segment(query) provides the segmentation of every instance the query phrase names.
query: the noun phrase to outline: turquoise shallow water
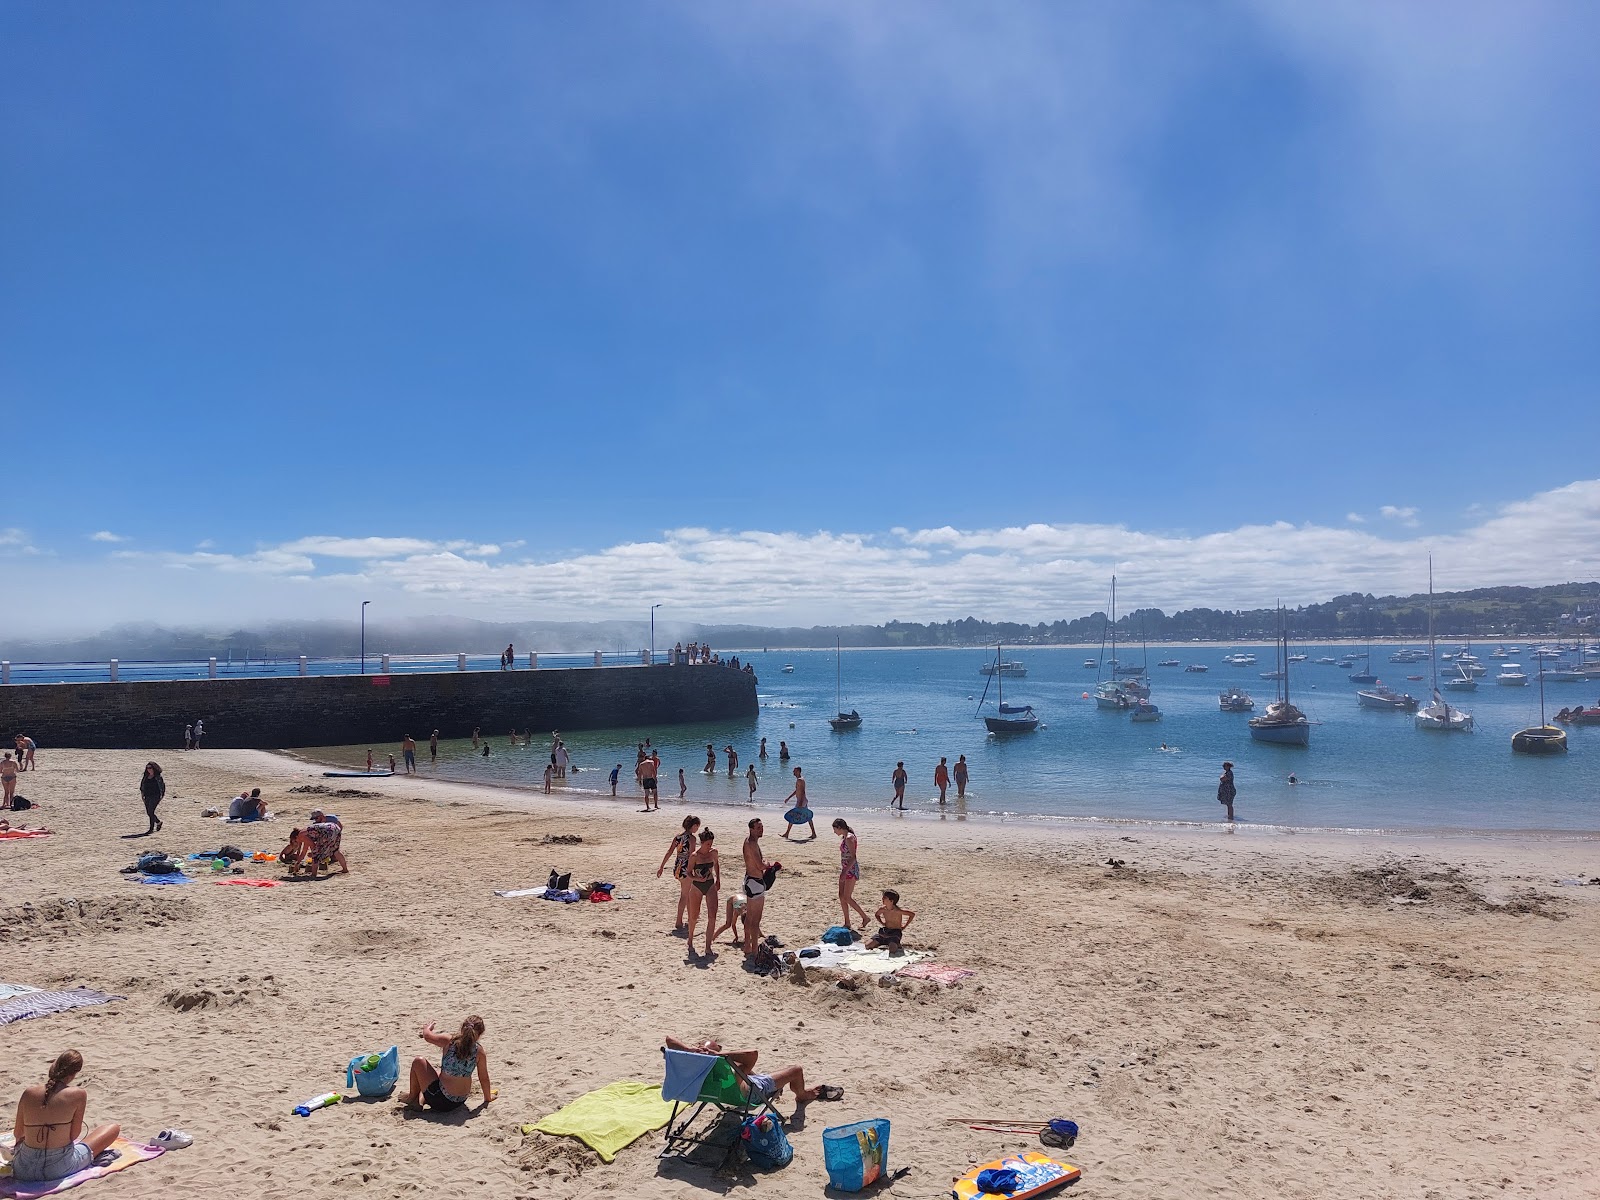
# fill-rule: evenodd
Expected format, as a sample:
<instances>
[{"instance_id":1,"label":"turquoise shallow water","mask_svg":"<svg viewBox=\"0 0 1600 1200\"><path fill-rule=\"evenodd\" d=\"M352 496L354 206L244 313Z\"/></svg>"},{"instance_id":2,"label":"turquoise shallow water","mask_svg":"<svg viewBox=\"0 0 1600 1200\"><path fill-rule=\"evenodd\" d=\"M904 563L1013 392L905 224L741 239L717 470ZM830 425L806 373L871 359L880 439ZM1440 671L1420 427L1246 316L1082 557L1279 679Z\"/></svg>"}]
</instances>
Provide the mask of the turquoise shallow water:
<instances>
[{"instance_id":1,"label":"turquoise shallow water","mask_svg":"<svg viewBox=\"0 0 1600 1200\"><path fill-rule=\"evenodd\" d=\"M1223 665L1224 647L1150 648L1150 663L1167 656L1211 666L1205 675L1150 666L1154 700L1165 714L1158 724L1133 724L1126 714L1100 711L1089 698L1097 674L1081 664L1097 647L1006 651L1027 664L1028 678L1006 681L1007 703L1033 703L1045 724L1036 734L996 739L974 715L985 685L982 650L845 651L845 703L866 717L860 731L836 735L826 723L834 710L835 655L822 651L753 652L762 708L755 721L565 735L580 772L567 782L584 791L609 791L603 777L619 760L624 766L622 795L629 795L635 743L649 735L663 757L663 798L677 798L677 768L684 768L693 805L745 803L744 767L757 761L759 806L776 808L791 784L776 755L783 739L804 771L818 813L886 806L895 762L903 759L911 776L907 807L937 812L932 773L940 756L967 755L972 777L965 813L1188 823L1216 821L1215 781L1224 758L1235 762L1239 816L1252 824L1303 828L1587 832L1600 830L1600 728L1572 728L1566 756L1535 759L1511 753L1512 731L1538 722L1538 687L1508 689L1483 679L1476 693L1448 695L1477 718L1475 734L1438 734L1415 731L1410 714L1361 709L1345 669L1296 663L1290 681L1295 701L1317 725L1306 749L1252 742L1243 715L1218 712L1217 693L1231 683L1244 687L1263 709L1277 685L1258 677L1273 662L1269 645L1256 647L1258 666ZM508 748L506 731L496 731L487 760L465 743L442 744L439 774L463 780L538 787L550 745L542 735L532 748ZM1398 690L1426 698L1428 682L1407 682L1406 674L1428 674L1428 665L1389 665L1387 647L1374 648L1375 673ZM1593 682L1546 685L1546 710L1596 701ZM740 752L740 779L728 780L721 748L731 742ZM716 776L702 774L707 741L719 750ZM771 755L764 763L754 757L764 735ZM356 749L320 755L355 762ZM1338 651L1307 645L1311 659Z\"/></svg>"}]
</instances>

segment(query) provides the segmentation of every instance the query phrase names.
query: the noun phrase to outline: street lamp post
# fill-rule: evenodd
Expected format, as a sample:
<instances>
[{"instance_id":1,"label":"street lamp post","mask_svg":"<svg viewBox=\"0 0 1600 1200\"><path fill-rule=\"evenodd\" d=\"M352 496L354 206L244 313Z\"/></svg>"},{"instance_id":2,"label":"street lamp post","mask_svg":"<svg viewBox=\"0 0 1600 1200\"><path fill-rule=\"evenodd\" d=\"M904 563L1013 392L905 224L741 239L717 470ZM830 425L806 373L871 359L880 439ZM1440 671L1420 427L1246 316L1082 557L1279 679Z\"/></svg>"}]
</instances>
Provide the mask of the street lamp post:
<instances>
[{"instance_id":1,"label":"street lamp post","mask_svg":"<svg viewBox=\"0 0 1600 1200\"><path fill-rule=\"evenodd\" d=\"M663 605L657 602L650 607L651 635L650 658L650 665L654 665L655 651L655 610Z\"/></svg>"},{"instance_id":2,"label":"street lamp post","mask_svg":"<svg viewBox=\"0 0 1600 1200\"><path fill-rule=\"evenodd\" d=\"M364 600L361 604L361 674L365 675L365 656L364 643L365 607L372 602L369 600Z\"/></svg>"}]
</instances>

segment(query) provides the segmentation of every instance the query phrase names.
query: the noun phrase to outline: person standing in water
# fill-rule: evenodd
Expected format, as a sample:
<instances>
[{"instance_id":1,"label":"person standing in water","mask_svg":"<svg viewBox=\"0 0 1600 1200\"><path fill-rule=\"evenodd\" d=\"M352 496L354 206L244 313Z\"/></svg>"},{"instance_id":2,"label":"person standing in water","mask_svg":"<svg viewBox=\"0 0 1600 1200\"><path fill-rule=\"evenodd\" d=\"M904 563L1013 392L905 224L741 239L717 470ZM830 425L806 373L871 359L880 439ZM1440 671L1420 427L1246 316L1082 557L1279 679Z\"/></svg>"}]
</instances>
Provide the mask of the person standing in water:
<instances>
[{"instance_id":1,"label":"person standing in water","mask_svg":"<svg viewBox=\"0 0 1600 1200\"><path fill-rule=\"evenodd\" d=\"M687 786L684 769L680 767L678 772L680 791L680 801L686 796Z\"/></svg>"},{"instance_id":2,"label":"person standing in water","mask_svg":"<svg viewBox=\"0 0 1600 1200\"><path fill-rule=\"evenodd\" d=\"M762 761L768 758L767 746L767 738L761 737L758 756Z\"/></svg>"},{"instance_id":3,"label":"person standing in water","mask_svg":"<svg viewBox=\"0 0 1600 1200\"><path fill-rule=\"evenodd\" d=\"M1220 804L1224 805L1226 810L1226 819L1230 822L1235 822L1234 803L1236 795L1236 789L1233 773L1233 763L1225 761L1222 765L1222 773L1219 778L1219 783L1217 791L1217 798Z\"/></svg>"},{"instance_id":4,"label":"person standing in water","mask_svg":"<svg viewBox=\"0 0 1600 1200\"><path fill-rule=\"evenodd\" d=\"M969 776L968 766L964 755L960 755L953 769L953 776L958 792L958 799L964 799Z\"/></svg>"},{"instance_id":5,"label":"person standing in water","mask_svg":"<svg viewBox=\"0 0 1600 1200\"><path fill-rule=\"evenodd\" d=\"M796 766L793 771L795 783L794 789L783 802L793 799L796 805L785 813L786 829L782 836L786 840L790 839L790 833L796 825L804 824L808 826L813 841L817 838L814 822L814 814L808 805L806 781L802 778L802 768Z\"/></svg>"},{"instance_id":6,"label":"person standing in water","mask_svg":"<svg viewBox=\"0 0 1600 1200\"><path fill-rule=\"evenodd\" d=\"M890 807L898 807L902 812L904 809L904 794L908 779L908 774L905 769L903 761L898 761L892 776L894 794Z\"/></svg>"},{"instance_id":7,"label":"person standing in water","mask_svg":"<svg viewBox=\"0 0 1600 1200\"><path fill-rule=\"evenodd\" d=\"M746 774L746 780L748 788L748 799L753 804L758 784L758 778L755 766L752 763L748 768Z\"/></svg>"},{"instance_id":8,"label":"person standing in water","mask_svg":"<svg viewBox=\"0 0 1600 1200\"><path fill-rule=\"evenodd\" d=\"M710 774L714 774L716 769L716 754L713 744L708 743L706 747L707 757L706 764L703 769L704 773Z\"/></svg>"},{"instance_id":9,"label":"person standing in water","mask_svg":"<svg viewBox=\"0 0 1600 1200\"><path fill-rule=\"evenodd\" d=\"M727 770L728 778L732 779L735 775L738 764L738 755L736 749L730 744L724 748L727 758Z\"/></svg>"},{"instance_id":10,"label":"person standing in water","mask_svg":"<svg viewBox=\"0 0 1600 1200\"><path fill-rule=\"evenodd\" d=\"M946 793L951 779L946 757L941 757L934 773L934 781L939 793L939 803L943 806L946 802Z\"/></svg>"},{"instance_id":11,"label":"person standing in water","mask_svg":"<svg viewBox=\"0 0 1600 1200\"><path fill-rule=\"evenodd\" d=\"M429 742L430 750L430 762L436 765L438 753L439 731L435 728L431 734Z\"/></svg>"}]
</instances>

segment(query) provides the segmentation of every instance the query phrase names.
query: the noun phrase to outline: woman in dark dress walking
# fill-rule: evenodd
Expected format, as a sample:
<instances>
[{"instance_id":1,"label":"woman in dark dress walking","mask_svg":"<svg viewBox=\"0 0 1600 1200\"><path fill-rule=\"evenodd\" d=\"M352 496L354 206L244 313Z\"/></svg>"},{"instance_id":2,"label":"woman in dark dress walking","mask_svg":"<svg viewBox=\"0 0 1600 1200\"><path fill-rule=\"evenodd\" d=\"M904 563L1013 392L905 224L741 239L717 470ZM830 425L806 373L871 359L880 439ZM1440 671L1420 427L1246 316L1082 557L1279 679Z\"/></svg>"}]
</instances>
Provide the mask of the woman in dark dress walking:
<instances>
[{"instance_id":1,"label":"woman in dark dress walking","mask_svg":"<svg viewBox=\"0 0 1600 1200\"><path fill-rule=\"evenodd\" d=\"M1226 809L1226 817L1229 822L1235 821L1233 804L1236 796L1236 789L1233 774L1233 763L1225 761L1222 765L1222 770L1217 791L1217 799Z\"/></svg>"},{"instance_id":2,"label":"woman in dark dress walking","mask_svg":"<svg viewBox=\"0 0 1600 1200\"><path fill-rule=\"evenodd\" d=\"M161 768L155 761L149 761L145 769L139 787L144 806L149 822L147 836L161 830L163 824L156 815L158 806L164 797L166 788Z\"/></svg>"}]
</instances>

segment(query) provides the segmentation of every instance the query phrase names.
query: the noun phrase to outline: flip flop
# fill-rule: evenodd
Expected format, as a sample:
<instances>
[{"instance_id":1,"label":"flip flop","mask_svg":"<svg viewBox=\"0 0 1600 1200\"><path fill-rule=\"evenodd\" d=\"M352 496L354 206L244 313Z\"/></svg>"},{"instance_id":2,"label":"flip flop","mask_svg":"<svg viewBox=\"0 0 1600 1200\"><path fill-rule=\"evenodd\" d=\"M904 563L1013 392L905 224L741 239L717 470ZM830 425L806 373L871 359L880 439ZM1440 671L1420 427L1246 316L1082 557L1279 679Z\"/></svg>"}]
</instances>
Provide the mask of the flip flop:
<instances>
[{"instance_id":1,"label":"flip flop","mask_svg":"<svg viewBox=\"0 0 1600 1200\"><path fill-rule=\"evenodd\" d=\"M844 1097L843 1088L836 1085L820 1085L818 1092L818 1099L825 1101L841 1101Z\"/></svg>"}]
</instances>

